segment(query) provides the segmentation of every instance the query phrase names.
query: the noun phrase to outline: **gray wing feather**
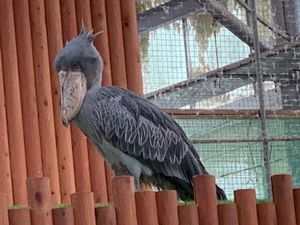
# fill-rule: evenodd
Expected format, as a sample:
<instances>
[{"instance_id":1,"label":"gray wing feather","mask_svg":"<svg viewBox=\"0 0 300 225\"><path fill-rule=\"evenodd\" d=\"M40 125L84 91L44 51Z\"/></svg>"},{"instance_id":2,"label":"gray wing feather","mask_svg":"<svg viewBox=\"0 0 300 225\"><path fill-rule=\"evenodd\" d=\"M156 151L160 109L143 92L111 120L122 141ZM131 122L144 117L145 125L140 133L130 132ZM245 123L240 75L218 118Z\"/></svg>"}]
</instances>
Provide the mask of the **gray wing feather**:
<instances>
[{"instance_id":1,"label":"gray wing feather","mask_svg":"<svg viewBox=\"0 0 300 225\"><path fill-rule=\"evenodd\" d=\"M157 172L162 173L166 176L172 176L180 178L190 182L193 175L206 172L193 146L191 145L182 129L170 116L163 112L157 107L146 100L138 96L133 93L123 89L115 87L110 87L106 88L98 88L96 94L96 98L91 104L96 105L98 109L93 111L94 114L95 126L98 126L97 132L102 133L97 136L102 136L120 150L146 163Z\"/></svg>"}]
</instances>

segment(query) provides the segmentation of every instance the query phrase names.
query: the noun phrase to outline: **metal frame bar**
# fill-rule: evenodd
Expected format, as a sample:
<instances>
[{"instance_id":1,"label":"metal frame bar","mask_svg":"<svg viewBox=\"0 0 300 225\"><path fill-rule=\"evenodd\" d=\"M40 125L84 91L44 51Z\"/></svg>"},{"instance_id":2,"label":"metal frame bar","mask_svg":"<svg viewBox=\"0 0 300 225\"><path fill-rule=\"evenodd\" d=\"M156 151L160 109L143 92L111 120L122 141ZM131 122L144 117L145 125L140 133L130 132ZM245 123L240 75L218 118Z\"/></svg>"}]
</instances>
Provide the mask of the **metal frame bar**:
<instances>
[{"instance_id":1,"label":"metal frame bar","mask_svg":"<svg viewBox=\"0 0 300 225\"><path fill-rule=\"evenodd\" d=\"M164 111L176 119L257 119L259 115L259 114L258 110L235 110L213 109L207 110L199 109L164 109ZM266 118L271 119L300 119L300 110L266 110Z\"/></svg>"},{"instance_id":2,"label":"metal frame bar","mask_svg":"<svg viewBox=\"0 0 300 225\"><path fill-rule=\"evenodd\" d=\"M240 20L228 10L220 3L215 0L205 0L201 1L189 0L172 0L163 4L151 9L141 13L138 16L138 26L140 34L154 30L161 26L172 22L189 16L196 13L206 12L210 13L213 18L219 22L234 34L241 40L251 47L255 46L251 31L251 28ZM259 39L261 50L266 50L271 48L271 46L263 40Z\"/></svg>"}]
</instances>

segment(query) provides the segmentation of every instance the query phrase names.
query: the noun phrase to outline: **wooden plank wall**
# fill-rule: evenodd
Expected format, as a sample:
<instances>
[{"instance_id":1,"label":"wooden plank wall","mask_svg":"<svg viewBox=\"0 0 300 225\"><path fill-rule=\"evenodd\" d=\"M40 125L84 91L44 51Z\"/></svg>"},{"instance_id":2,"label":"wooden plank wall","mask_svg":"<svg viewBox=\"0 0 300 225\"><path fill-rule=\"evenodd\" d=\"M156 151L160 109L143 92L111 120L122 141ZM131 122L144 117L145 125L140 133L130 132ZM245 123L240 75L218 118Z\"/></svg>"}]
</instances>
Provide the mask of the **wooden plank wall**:
<instances>
[{"instance_id":1,"label":"wooden plank wall","mask_svg":"<svg viewBox=\"0 0 300 225\"><path fill-rule=\"evenodd\" d=\"M8 195L8 204L28 204L28 198L26 190L26 178L48 176L51 188L50 195L52 204L61 203L71 203L71 194L77 192L94 192L94 201L106 202L111 199L111 180L113 173L92 145L76 127L65 128L61 122L59 101L60 97L57 75L53 65L53 60L66 41L75 36L79 30L83 21L87 29L92 29L103 32L95 41L95 45L104 59L103 86L118 85L142 94L141 66L139 59L139 47L134 0L22 0L0 0L0 7L0 150L0 192ZM12 219L18 216L13 213Z\"/></svg>"}]
</instances>

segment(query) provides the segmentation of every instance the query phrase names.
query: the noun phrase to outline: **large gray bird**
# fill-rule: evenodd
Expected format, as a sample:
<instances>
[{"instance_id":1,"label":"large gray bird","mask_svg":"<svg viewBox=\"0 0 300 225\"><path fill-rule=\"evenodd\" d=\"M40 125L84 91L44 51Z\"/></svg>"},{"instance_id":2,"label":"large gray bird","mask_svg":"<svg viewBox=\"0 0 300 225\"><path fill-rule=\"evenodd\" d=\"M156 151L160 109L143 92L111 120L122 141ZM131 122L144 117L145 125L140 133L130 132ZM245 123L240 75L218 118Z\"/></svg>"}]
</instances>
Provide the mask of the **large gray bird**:
<instances>
[{"instance_id":1,"label":"large gray bird","mask_svg":"<svg viewBox=\"0 0 300 225\"><path fill-rule=\"evenodd\" d=\"M100 54L93 45L93 41L97 35L86 31L83 26L79 35L75 37L60 51L55 60L55 66L57 70L61 87L61 106L62 120L65 125L74 122L95 146L104 158L111 166L117 175L132 175L135 179L136 190L139 190L140 182L153 184L160 189L176 189L181 199L193 199L192 176L207 173L195 149L180 126L167 114L145 99L127 90L117 87L100 87L102 77L103 63ZM219 199L226 199L224 191L217 186L217 195Z\"/></svg>"}]
</instances>

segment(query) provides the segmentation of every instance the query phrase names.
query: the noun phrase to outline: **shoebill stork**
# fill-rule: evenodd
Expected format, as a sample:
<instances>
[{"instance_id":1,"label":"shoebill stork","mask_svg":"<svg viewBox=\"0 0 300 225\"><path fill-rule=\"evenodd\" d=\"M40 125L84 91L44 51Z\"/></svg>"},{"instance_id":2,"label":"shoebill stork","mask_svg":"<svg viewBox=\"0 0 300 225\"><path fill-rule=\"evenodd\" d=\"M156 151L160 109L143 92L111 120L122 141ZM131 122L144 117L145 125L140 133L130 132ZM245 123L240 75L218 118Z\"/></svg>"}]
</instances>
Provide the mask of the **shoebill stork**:
<instances>
[{"instance_id":1,"label":"shoebill stork","mask_svg":"<svg viewBox=\"0 0 300 225\"><path fill-rule=\"evenodd\" d=\"M117 175L130 175L134 177L137 191L140 187L140 183L150 183L161 189L176 189L181 199L193 199L192 176L202 174L208 174L203 165L195 149L180 126L167 114L162 111L156 106L145 99L128 90L118 87L100 87L102 76L103 62L99 53L93 45L93 41L97 35L87 31L83 26L79 35L73 38L57 55L54 61L61 87L61 112L63 124L67 126L72 122L79 128L96 147L98 151L110 165ZM217 186L217 196L220 200L226 198L224 191Z\"/></svg>"}]
</instances>

